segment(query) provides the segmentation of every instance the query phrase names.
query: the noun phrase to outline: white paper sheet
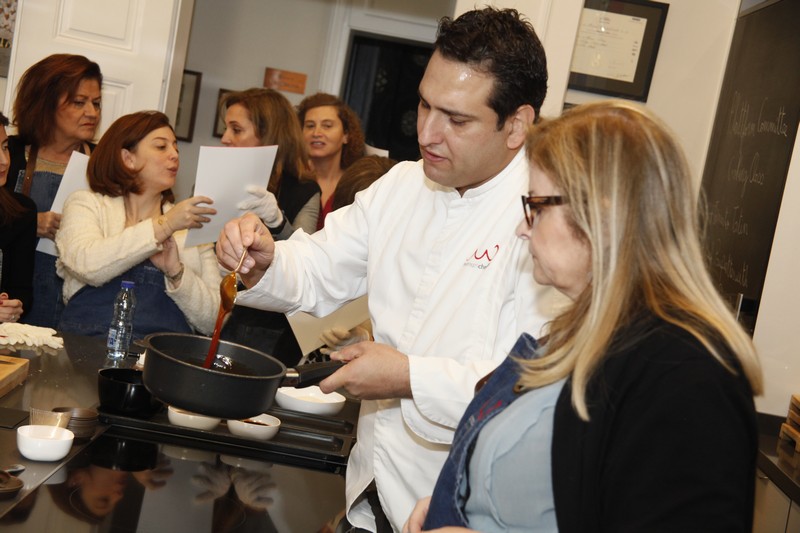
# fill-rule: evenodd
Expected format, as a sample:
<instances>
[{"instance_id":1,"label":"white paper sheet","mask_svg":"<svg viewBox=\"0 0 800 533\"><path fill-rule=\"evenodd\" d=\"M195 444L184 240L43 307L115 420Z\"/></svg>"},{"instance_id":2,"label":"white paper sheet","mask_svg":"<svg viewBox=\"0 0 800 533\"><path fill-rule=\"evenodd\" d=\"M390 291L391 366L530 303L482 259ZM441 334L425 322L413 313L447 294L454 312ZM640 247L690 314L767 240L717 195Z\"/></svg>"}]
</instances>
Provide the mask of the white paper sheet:
<instances>
[{"instance_id":1,"label":"white paper sheet","mask_svg":"<svg viewBox=\"0 0 800 533\"><path fill-rule=\"evenodd\" d=\"M89 156L79 152L73 151L62 178L51 208L51 211L62 213L64 204L69 195L74 191L88 189L87 170L88 166ZM36 250L56 257L58 254L54 241L47 238L40 238Z\"/></svg>"},{"instance_id":2,"label":"white paper sheet","mask_svg":"<svg viewBox=\"0 0 800 533\"><path fill-rule=\"evenodd\" d=\"M348 330L366 321L369 317L367 296L363 296L350 302L327 316L319 318L303 312L299 312L292 315L287 315L287 319L300 347L303 356L324 345L320 338L323 331L335 327Z\"/></svg>"},{"instance_id":3,"label":"white paper sheet","mask_svg":"<svg viewBox=\"0 0 800 533\"><path fill-rule=\"evenodd\" d=\"M199 154L198 167L194 190L194 195L208 196L214 200L212 207L217 210L217 214L210 217L211 221L198 229L189 229L184 246L193 246L216 241L226 222L243 214L236 205L250 196L246 191L247 185L267 186L277 152L277 146L251 147L217 147L201 146Z\"/></svg>"}]
</instances>

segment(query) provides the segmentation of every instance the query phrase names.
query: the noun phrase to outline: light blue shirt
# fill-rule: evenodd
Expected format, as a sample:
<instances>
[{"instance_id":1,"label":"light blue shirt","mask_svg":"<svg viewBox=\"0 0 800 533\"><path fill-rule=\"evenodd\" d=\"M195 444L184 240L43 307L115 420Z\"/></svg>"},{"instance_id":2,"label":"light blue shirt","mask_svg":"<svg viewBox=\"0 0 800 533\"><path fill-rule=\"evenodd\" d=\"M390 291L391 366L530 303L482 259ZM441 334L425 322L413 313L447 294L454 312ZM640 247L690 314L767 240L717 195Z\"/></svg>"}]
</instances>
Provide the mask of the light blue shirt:
<instances>
[{"instance_id":1,"label":"light blue shirt","mask_svg":"<svg viewBox=\"0 0 800 533\"><path fill-rule=\"evenodd\" d=\"M484 532L548 532L557 531L551 476L551 446L555 405L564 383L562 380L547 386L528 391L485 425L478 438L469 465L469 495L465 508L470 528Z\"/></svg>"}]
</instances>

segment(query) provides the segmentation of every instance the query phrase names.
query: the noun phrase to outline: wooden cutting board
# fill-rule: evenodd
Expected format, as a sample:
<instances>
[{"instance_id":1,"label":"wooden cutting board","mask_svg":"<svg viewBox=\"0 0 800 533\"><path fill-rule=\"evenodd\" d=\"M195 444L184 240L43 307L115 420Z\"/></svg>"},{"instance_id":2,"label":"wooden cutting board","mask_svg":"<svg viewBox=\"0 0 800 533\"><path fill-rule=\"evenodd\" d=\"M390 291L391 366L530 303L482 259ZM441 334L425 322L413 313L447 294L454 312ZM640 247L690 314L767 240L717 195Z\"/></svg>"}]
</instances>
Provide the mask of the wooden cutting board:
<instances>
[{"instance_id":1,"label":"wooden cutting board","mask_svg":"<svg viewBox=\"0 0 800 533\"><path fill-rule=\"evenodd\" d=\"M5 395L18 385L24 382L27 377L29 368L29 362L27 359L8 356L0 355L0 397Z\"/></svg>"}]
</instances>

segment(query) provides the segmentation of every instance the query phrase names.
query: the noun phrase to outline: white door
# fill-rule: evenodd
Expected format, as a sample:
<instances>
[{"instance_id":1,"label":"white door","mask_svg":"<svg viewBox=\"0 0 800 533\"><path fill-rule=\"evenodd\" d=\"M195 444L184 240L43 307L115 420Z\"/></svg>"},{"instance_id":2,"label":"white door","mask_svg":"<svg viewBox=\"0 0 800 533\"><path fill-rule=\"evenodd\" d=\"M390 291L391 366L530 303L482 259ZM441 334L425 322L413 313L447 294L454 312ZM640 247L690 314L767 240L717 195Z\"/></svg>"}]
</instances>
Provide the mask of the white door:
<instances>
[{"instance_id":1,"label":"white door","mask_svg":"<svg viewBox=\"0 0 800 533\"><path fill-rule=\"evenodd\" d=\"M152 109L166 112L174 121L185 59L194 0L19 0L4 108L11 114L18 79L30 65L53 53L71 53L84 55L100 65L104 78L103 89L103 118L97 137L119 116L139 110Z\"/></svg>"}]
</instances>

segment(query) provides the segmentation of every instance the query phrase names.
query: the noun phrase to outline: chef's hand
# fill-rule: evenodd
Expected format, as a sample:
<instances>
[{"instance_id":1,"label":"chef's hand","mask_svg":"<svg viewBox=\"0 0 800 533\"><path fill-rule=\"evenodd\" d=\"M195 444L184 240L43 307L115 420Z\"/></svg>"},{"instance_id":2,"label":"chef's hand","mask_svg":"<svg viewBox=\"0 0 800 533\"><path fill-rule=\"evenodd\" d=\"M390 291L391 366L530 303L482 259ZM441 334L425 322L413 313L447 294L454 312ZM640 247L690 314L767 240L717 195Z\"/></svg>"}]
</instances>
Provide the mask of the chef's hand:
<instances>
[{"instance_id":1,"label":"chef's hand","mask_svg":"<svg viewBox=\"0 0 800 533\"><path fill-rule=\"evenodd\" d=\"M372 340L370 332L365 328L360 326L356 326L348 331L342 328L335 327L327 329L322 333L320 339L324 342L326 346L320 349L320 352L327 355L344 347L361 342Z\"/></svg>"},{"instance_id":2,"label":"chef's hand","mask_svg":"<svg viewBox=\"0 0 800 533\"><path fill-rule=\"evenodd\" d=\"M258 216L253 213L248 213L243 216L226 223L216 244L216 252L219 264L227 270L233 270L238 263L242 253L246 250L247 254L239 272L240 278L246 287L251 287L259 281L272 261L275 249L275 244L269 231Z\"/></svg>"},{"instance_id":3,"label":"chef's hand","mask_svg":"<svg viewBox=\"0 0 800 533\"><path fill-rule=\"evenodd\" d=\"M237 208L244 211L249 211L254 213L270 228L275 228L281 225L284 217L278 205L277 200L273 194L263 187L252 185L246 186L246 192L252 196L238 203Z\"/></svg>"},{"instance_id":4,"label":"chef's hand","mask_svg":"<svg viewBox=\"0 0 800 533\"><path fill-rule=\"evenodd\" d=\"M348 363L318 384L323 393L330 393L342 387L349 394L360 399L412 398L410 383L408 357L390 346L369 341L345 347L330 354L331 360Z\"/></svg>"},{"instance_id":5,"label":"chef's hand","mask_svg":"<svg viewBox=\"0 0 800 533\"><path fill-rule=\"evenodd\" d=\"M161 488L166 485L167 479L173 475L174 471L171 466L170 460L165 455L159 455L158 461L156 468L148 470L132 473L133 477L145 488L151 490L156 490Z\"/></svg>"},{"instance_id":6,"label":"chef's hand","mask_svg":"<svg viewBox=\"0 0 800 533\"><path fill-rule=\"evenodd\" d=\"M230 475L236 493L241 502L252 509L264 510L271 506L274 500L271 496L271 492L275 489L276 485L271 479L269 474L250 471L242 468L235 468Z\"/></svg>"},{"instance_id":7,"label":"chef's hand","mask_svg":"<svg viewBox=\"0 0 800 533\"><path fill-rule=\"evenodd\" d=\"M51 211L46 212L41 212L37 213L37 237L42 238L47 238L51 240L54 240L56 232L60 228L61 214Z\"/></svg>"},{"instance_id":8,"label":"chef's hand","mask_svg":"<svg viewBox=\"0 0 800 533\"><path fill-rule=\"evenodd\" d=\"M214 500L226 494L231 485L231 481L227 465L214 465L206 463L201 463L198 468L199 474L192 477L192 482L205 491L195 496L194 501L197 503L202 503Z\"/></svg>"},{"instance_id":9,"label":"chef's hand","mask_svg":"<svg viewBox=\"0 0 800 533\"><path fill-rule=\"evenodd\" d=\"M9 298L7 293L0 293L0 323L7 322L17 322L23 312L23 306L21 300Z\"/></svg>"}]
</instances>

